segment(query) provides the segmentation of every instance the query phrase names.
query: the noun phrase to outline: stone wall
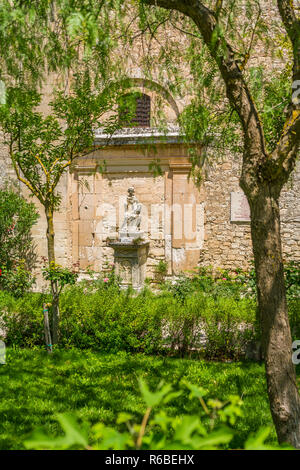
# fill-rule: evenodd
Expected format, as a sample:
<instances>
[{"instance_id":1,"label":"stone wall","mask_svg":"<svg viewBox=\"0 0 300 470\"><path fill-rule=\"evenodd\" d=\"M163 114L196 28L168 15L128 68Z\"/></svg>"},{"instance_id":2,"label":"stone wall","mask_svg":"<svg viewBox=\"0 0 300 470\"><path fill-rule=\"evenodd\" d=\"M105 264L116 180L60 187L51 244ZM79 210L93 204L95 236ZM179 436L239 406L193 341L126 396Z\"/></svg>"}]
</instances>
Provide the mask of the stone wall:
<instances>
[{"instance_id":1,"label":"stone wall","mask_svg":"<svg viewBox=\"0 0 300 470\"><path fill-rule=\"evenodd\" d=\"M98 151L93 157L78 161L72 170L72 223L72 262L79 260L81 270L89 268L100 270L108 263L113 261L114 252L108 243L116 238L124 216L124 205L129 187L134 186L136 196L142 205L142 214L141 231L145 233L145 238L150 242L147 263L147 277L155 278L156 268L160 261L166 261L169 274L192 268L197 265L204 234L203 202L201 198L202 191L198 191L187 177L190 166L182 144L163 145L159 144L157 154L160 160L161 174L155 177L148 168L154 157L153 153L142 152L138 145L113 146L109 149ZM97 165L103 158L107 163L107 171L103 174L96 171Z\"/></svg>"},{"instance_id":2,"label":"stone wall","mask_svg":"<svg viewBox=\"0 0 300 470\"><path fill-rule=\"evenodd\" d=\"M281 213L281 229L283 248L283 253L286 260L292 259L300 261L300 164L299 160L296 169L283 190L280 201Z\"/></svg>"},{"instance_id":3,"label":"stone wall","mask_svg":"<svg viewBox=\"0 0 300 470\"><path fill-rule=\"evenodd\" d=\"M85 201L91 200L92 204L107 205L105 214L98 213L95 218L95 207L90 213L88 223L79 221L79 234L79 256L82 268L91 263L100 270L105 261L113 262L113 250L105 244L106 237L113 238L117 237L118 221L123 220L119 212L125 199L128 187L135 186L136 194L144 209L142 227L150 241L150 248L147 264L147 276L151 277L155 276L155 268L161 259L167 262L169 275L190 270L199 265L233 269L237 267L248 268L252 255L250 221L238 222L231 221L231 192L242 193L239 183L240 167L241 161L227 155L223 160L213 161L207 169L204 181L200 189L196 188L188 178L188 158L179 156L184 154L182 147L174 145L171 149L161 147L158 154L162 161L163 175L154 179L148 169L151 157L146 158L135 149L135 159L132 161L132 150L122 149L122 166L117 155L120 150L113 149L114 156L106 156L108 167L108 175L95 175L97 183L91 183L91 187L96 184L98 188L95 195L86 194ZM281 206L283 252L286 259L300 259L300 221L299 204L300 182L300 165L298 165L290 181L282 191ZM184 223L190 224L195 232L193 242L185 236ZM151 215L151 208L154 204L161 209L156 224ZM171 226L167 218L169 209L172 205ZM176 211L185 205L181 215ZM149 225L145 225L147 214ZM115 207L116 211L110 209L110 205ZM74 238L73 250L77 243ZM181 234L179 224L183 224ZM87 211L91 209L85 208L81 211ZM154 231L149 226L156 227Z\"/></svg>"},{"instance_id":4,"label":"stone wall","mask_svg":"<svg viewBox=\"0 0 300 470\"><path fill-rule=\"evenodd\" d=\"M199 262L204 265L211 265L215 267L232 268L236 267L245 268L249 267L249 262L252 258L252 250L250 222L230 222L230 192L242 192L239 183L240 168L241 162L232 158L223 162L213 164L208 170L204 184L205 190L205 241ZM300 162L290 180L282 190L280 201L281 213L281 225L283 253L285 259L300 260L300 206L299 202L300 186Z\"/></svg>"},{"instance_id":5,"label":"stone wall","mask_svg":"<svg viewBox=\"0 0 300 470\"><path fill-rule=\"evenodd\" d=\"M99 150L93 155L77 162L69 172L65 174L60 183L58 189L62 196L61 206L54 219L56 233L55 240L57 262L68 267L79 260L81 274L89 267L101 271L107 262L113 261L113 249L107 245L107 238L113 238L117 235L118 225L122 217L120 213L129 186L135 187L137 197L143 205L143 225L148 214L148 221L154 230L149 230L149 225L143 227L151 244L147 261L147 276L153 277L159 260L166 261L169 274L189 270L198 265L211 265L225 268L248 267L252 254L249 222L232 222L230 216L232 192L241 192L239 181L241 159L228 155L212 155L206 169L204 181L199 191L187 177L190 168L185 148L180 144L158 144L156 152L146 152L140 147L129 142L125 145L112 145L105 150ZM282 233L283 251L285 258L300 260L300 163L282 192L281 201ZM282 69L285 61L271 54L262 43L258 42L247 66L263 65L265 75L272 76L273 71ZM46 222L42 207L37 200L33 199L40 211L40 218L32 232L39 257L47 256L46 243ZM0 144L0 187L10 178L15 179L6 148ZM128 51L132 60L127 68L130 76L143 77L139 63L143 58L138 48ZM276 1L262 1L263 16L271 23L278 20ZM47 104L52 95L54 79L50 77L44 93L44 103L41 109L47 113ZM147 165L154 159L160 159L162 174L154 179ZM174 97L180 112L186 106L191 96ZM167 118L174 123L178 114L168 103L165 110ZM105 159L107 163L107 172L102 175L95 167ZM174 212L179 211L186 205L185 219L178 221ZM184 227L187 222L192 228L192 234L186 234ZM29 197L28 191L18 182L19 190ZM180 63L181 67L189 74L189 65ZM156 93L143 89L154 99ZM154 204L158 210L157 214L150 211ZM36 272L40 273L41 260ZM175 206L173 214L168 209ZM39 285L43 284L39 274Z\"/></svg>"},{"instance_id":6,"label":"stone wall","mask_svg":"<svg viewBox=\"0 0 300 470\"><path fill-rule=\"evenodd\" d=\"M56 234L55 243L57 262L68 267L79 261L82 275L89 268L98 271L103 270L107 262L113 262L113 250L108 243L108 239L115 239L123 218L124 204L128 187L133 186L138 199L142 204L142 229L150 242L146 276L152 278L156 276L156 268L160 260L166 261L169 275L190 270L199 265L233 269L237 267L247 268L252 257L250 222L231 222L231 192L240 192L239 179L241 161L228 155L216 161L212 158L206 169L204 182L199 190L188 180L189 162L182 144L158 144L155 156L160 158L162 174L154 178L148 167L154 157L153 153L146 154L136 146L113 146L104 150L100 150L90 157L80 160L61 180L58 189L62 197L61 208L56 212L54 220ZM282 238L284 258L300 260L300 163L283 190L281 198ZM47 256L46 239L46 222L42 206L34 199L40 213L40 218L32 232L39 260L36 271L39 279L39 287L43 285L41 276L42 256ZM108 170L102 175L96 168L105 158ZM12 174L6 159L3 175ZM192 228L192 235L185 233L185 224ZM29 194L22 184L21 190L28 199Z\"/></svg>"}]
</instances>

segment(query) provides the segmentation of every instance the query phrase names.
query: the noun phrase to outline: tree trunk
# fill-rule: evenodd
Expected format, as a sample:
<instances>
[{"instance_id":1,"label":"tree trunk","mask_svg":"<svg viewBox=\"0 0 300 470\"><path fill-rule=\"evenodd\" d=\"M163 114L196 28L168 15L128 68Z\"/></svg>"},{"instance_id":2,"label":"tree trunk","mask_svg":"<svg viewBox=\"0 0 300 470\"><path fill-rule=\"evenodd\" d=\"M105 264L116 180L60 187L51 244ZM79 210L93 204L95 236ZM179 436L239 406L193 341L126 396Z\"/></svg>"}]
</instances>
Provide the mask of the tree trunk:
<instances>
[{"instance_id":1,"label":"tree trunk","mask_svg":"<svg viewBox=\"0 0 300 470\"><path fill-rule=\"evenodd\" d=\"M48 308L47 304L44 304L43 306L44 322L44 326L45 340L48 353L52 353L52 345L51 334L49 324L48 312Z\"/></svg>"},{"instance_id":2,"label":"tree trunk","mask_svg":"<svg viewBox=\"0 0 300 470\"><path fill-rule=\"evenodd\" d=\"M59 297L57 281L51 281L52 303L52 343L57 345L58 341L59 317ZM47 237L48 259L49 267L51 267L51 264L55 263L55 256L54 235L53 212L53 208L49 208L45 208L47 223Z\"/></svg>"},{"instance_id":3,"label":"tree trunk","mask_svg":"<svg viewBox=\"0 0 300 470\"><path fill-rule=\"evenodd\" d=\"M251 212L251 230L257 282L257 288L262 334L262 345L266 369L267 387L271 411L277 434L279 443L288 443L295 447L300 449L300 396L297 388L295 368L292 362L292 342L288 316L281 245L279 201L280 190L275 190L266 182L260 184L258 191L254 196L248 196Z\"/></svg>"}]
</instances>

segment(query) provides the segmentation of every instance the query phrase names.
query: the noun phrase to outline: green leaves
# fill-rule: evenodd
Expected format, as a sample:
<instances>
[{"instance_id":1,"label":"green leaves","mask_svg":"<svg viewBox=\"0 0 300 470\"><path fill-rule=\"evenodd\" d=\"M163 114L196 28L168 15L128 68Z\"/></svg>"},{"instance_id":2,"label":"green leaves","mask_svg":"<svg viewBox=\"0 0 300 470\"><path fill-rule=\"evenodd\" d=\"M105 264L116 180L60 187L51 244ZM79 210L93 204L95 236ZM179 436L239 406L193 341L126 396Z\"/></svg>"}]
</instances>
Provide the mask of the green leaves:
<instances>
[{"instance_id":1,"label":"green leaves","mask_svg":"<svg viewBox=\"0 0 300 470\"><path fill-rule=\"evenodd\" d=\"M146 383L140 377L139 382L140 391L147 406L147 407L152 408L159 405L162 401L163 403L167 394L171 391L172 387L170 384L165 384L167 385L160 384L156 392L150 392L150 391Z\"/></svg>"},{"instance_id":2,"label":"green leaves","mask_svg":"<svg viewBox=\"0 0 300 470\"><path fill-rule=\"evenodd\" d=\"M198 416L182 416L177 421L173 421L174 425L174 440L180 442L184 444L192 444L192 436L195 431L199 431L203 434L206 434L205 429L202 424Z\"/></svg>"},{"instance_id":3,"label":"green leaves","mask_svg":"<svg viewBox=\"0 0 300 470\"><path fill-rule=\"evenodd\" d=\"M74 76L69 96L62 90L57 90L52 101L49 114L44 115L38 108L41 103L41 95L32 88L21 86L11 86L6 89L6 105L0 106L0 122L17 176L40 201L43 205L54 209L59 206L60 198L56 188L61 176L74 159L89 153L94 149L94 129L102 126L105 132L106 123L102 116L114 107L114 94L94 92L94 85L85 69L84 70ZM108 128L112 128L112 116L108 121Z\"/></svg>"},{"instance_id":4,"label":"green leaves","mask_svg":"<svg viewBox=\"0 0 300 470\"><path fill-rule=\"evenodd\" d=\"M83 42L85 46L91 50L92 47L96 45L98 38L98 28L96 19L93 14L89 13L84 14L77 11L72 13L67 19L67 30L72 40Z\"/></svg>"},{"instance_id":5,"label":"green leaves","mask_svg":"<svg viewBox=\"0 0 300 470\"><path fill-rule=\"evenodd\" d=\"M7 186L6 188L0 191L0 267L2 270L2 275L0 278L0 286L11 292L17 296L21 296L26 288L28 289L32 286L33 280L30 271L36 259L32 242L31 233L31 229L38 219L38 214L33 203L29 203L17 193L17 188Z\"/></svg>"},{"instance_id":6,"label":"green leaves","mask_svg":"<svg viewBox=\"0 0 300 470\"><path fill-rule=\"evenodd\" d=\"M60 290L66 285L72 285L76 282L78 275L75 271L72 271L59 265L51 262L49 267L45 267L42 272L45 279L50 281L52 282L56 282L60 288Z\"/></svg>"},{"instance_id":7,"label":"green leaves","mask_svg":"<svg viewBox=\"0 0 300 470\"><path fill-rule=\"evenodd\" d=\"M190 391L189 397L190 399L195 398L202 398L207 395L207 391L201 387L195 385L187 382L184 382L184 384Z\"/></svg>"},{"instance_id":8,"label":"green leaves","mask_svg":"<svg viewBox=\"0 0 300 470\"><path fill-rule=\"evenodd\" d=\"M1 77L6 77L7 83L24 83L28 85L38 86L48 78L50 72L54 71L60 74L67 70L80 70L82 64L88 58L93 59L93 63L96 68L103 70L109 63L108 57L113 47L113 42L109 37L114 34L114 30L111 26L112 19L107 16L112 10L111 5L107 2L100 3L96 0L85 2L78 0L36 0L20 2L19 0L2 0L0 12L0 67Z\"/></svg>"},{"instance_id":9,"label":"green leaves","mask_svg":"<svg viewBox=\"0 0 300 470\"><path fill-rule=\"evenodd\" d=\"M35 431L30 439L26 440L24 444L27 449L47 449L51 450L56 449L70 449L74 448L79 449L83 449L87 448L88 444L87 429L79 425L74 415L70 414L58 414L56 418L65 434L64 436L55 438L47 435L40 430Z\"/></svg>"},{"instance_id":10,"label":"green leaves","mask_svg":"<svg viewBox=\"0 0 300 470\"><path fill-rule=\"evenodd\" d=\"M130 446L134 445L133 440L128 432L119 433L115 428L107 427L101 423L99 423L93 427L94 437L99 441L94 447L95 450L105 450L109 449L116 450L126 450Z\"/></svg>"},{"instance_id":11,"label":"green leaves","mask_svg":"<svg viewBox=\"0 0 300 470\"><path fill-rule=\"evenodd\" d=\"M144 380L140 377L139 386L147 409L141 425L132 423L134 417L126 412L120 413L117 420L117 426L127 425L128 431L122 432L112 427L108 427L101 423L96 424L92 429L94 449L109 449L120 450L141 448L150 449L215 449L228 444L232 439L234 434L232 430L224 426L209 433L202 422L201 415L167 416L163 410L155 412L153 419L148 423L149 412L152 408L156 409L177 398L182 395L184 390L172 391L172 385L160 383L156 391L152 393ZM34 433L31 438L24 442L27 449L49 449L88 448L88 443L86 430L80 428L75 417L67 414L56 416L65 434L63 437L50 438L39 430ZM186 383L185 385L191 392L189 398L203 396L207 393L194 385Z\"/></svg>"},{"instance_id":12,"label":"green leaves","mask_svg":"<svg viewBox=\"0 0 300 470\"><path fill-rule=\"evenodd\" d=\"M289 299L295 299L295 300L300 298L300 262L292 260L292 261L286 263L284 267L286 283L287 295Z\"/></svg>"},{"instance_id":13,"label":"green leaves","mask_svg":"<svg viewBox=\"0 0 300 470\"><path fill-rule=\"evenodd\" d=\"M239 397L229 397L228 401L224 403L217 399L212 399L208 401L210 417L210 428L204 423L200 407L198 415L168 416L164 410L158 408L170 401L170 396L174 399L179 397L183 393L183 389L173 393L171 384L160 384L155 392L151 392L145 382L140 377L139 385L147 410L140 424L136 423L133 415L125 411L119 414L116 424L116 428L99 423L93 426L90 433L90 444L88 440L88 430L86 426L81 427L75 416L68 414L60 415L56 417L65 435L51 438L39 430L34 432L31 438L26 440L24 444L27 449L66 449L129 450L137 449L160 450L182 449L205 450L228 449L236 431L230 426L236 422L231 420L232 416L239 417L242 403ZM262 428L256 434L249 437L245 444L245 450L266 450L278 448L265 443L270 433L270 428ZM191 391L188 399L201 398L207 394L203 389L193 384L185 383L184 387ZM154 417L148 422L149 412L153 408ZM219 425L219 417L224 424ZM123 430L125 424L127 429ZM281 448L288 448L286 445Z\"/></svg>"},{"instance_id":14,"label":"green leaves","mask_svg":"<svg viewBox=\"0 0 300 470\"><path fill-rule=\"evenodd\" d=\"M234 436L234 431L226 427L222 427L216 431L210 432L207 436L198 439L194 441L194 448L201 450L216 450L223 447L230 443Z\"/></svg>"},{"instance_id":15,"label":"green leaves","mask_svg":"<svg viewBox=\"0 0 300 470\"><path fill-rule=\"evenodd\" d=\"M259 429L259 430L256 434L249 436L249 437L245 443L245 450L280 450L278 449L286 450L292 450L294 449L290 446L286 445L280 446L269 445L265 443L265 442L269 435L271 431L271 427L263 427Z\"/></svg>"}]
</instances>

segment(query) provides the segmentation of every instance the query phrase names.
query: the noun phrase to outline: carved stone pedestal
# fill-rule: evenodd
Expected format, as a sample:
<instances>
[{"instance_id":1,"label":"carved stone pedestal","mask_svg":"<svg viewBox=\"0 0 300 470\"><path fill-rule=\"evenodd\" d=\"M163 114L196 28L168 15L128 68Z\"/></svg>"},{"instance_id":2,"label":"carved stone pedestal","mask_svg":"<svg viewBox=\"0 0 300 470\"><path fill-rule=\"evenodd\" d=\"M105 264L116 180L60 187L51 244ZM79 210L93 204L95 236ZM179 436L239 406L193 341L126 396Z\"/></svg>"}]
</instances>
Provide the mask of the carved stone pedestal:
<instances>
[{"instance_id":1,"label":"carved stone pedestal","mask_svg":"<svg viewBox=\"0 0 300 470\"><path fill-rule=\"evenodd\" d=\"M115 273L121 277L121 285L125 288L131 286L136 290L142 290L146 274L146 262L148 253L149 243L148 241L138 241L134 242L132 239L124 240L125 239L118 241L112 241L108 244L114 249Z\"/></svg>"}]
</instances>

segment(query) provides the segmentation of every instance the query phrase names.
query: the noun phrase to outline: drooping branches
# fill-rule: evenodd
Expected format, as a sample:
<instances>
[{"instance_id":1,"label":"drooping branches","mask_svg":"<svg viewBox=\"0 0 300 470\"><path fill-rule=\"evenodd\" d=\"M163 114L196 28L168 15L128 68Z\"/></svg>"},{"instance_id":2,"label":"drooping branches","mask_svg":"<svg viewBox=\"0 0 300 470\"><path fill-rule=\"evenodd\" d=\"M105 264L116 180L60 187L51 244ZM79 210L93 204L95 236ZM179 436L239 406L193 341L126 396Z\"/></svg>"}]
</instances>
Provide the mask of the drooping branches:
<instances>
[{"instance_id":1,"label":"drooping branches","mask_svg":"<svg viewBox=\"0 0 300 470\"><path fill-rule=\"evenodd\" d=\"M245 157L245 166L247 169L248 183L249 187L255 183L256 169L263 164L263 160L267 160L267 155L263 130L256 106L250 92L244 77L240 66L235 57L234 50L221 32L221 28L215 13L203 5L203 3L197 0L190 1L178 0L144 0L148 4L178 10L191 18L197 26L212 56L216 61L225 84L227 97L231 105L239 115L243 130L244 135Z\"/></svg>"},{"instance_id":2,"label":"drooping branches","mask_svg":"<svg viewBox=\"0 0 300 470\"><path fill-rule=\"evenodd\" d=\"M277 3L281 18L291 42L293 47L294 64L293 73L293 81L300 80L300 18L296 15L296 11L294 6L294 2L290 0L278 0Z\"/></svg>"},{"instance_id":3,"label":"drooping branches","mask_svg":"<svg viewBox=\"0 0 300 470\"><path fill-rule=\"evenodd\" d=\"M191 18L198 28L206 45L217 64L225 84L227 97L232 107L238 114L242 127L244 139L244 151L242 185L249 190L254 190L259 178L265 178L271 182L275 178L280 190L294 167L299 146L300 132L300 113L297 106L295 110L295 102L291 108L278 145L272 154L267 153L262 121L259 115L256 104L246 80L241 64L236 58L234 49L230 43L225 37L219 18L223 2L217 2L215 10L211 10L198 0L143 0L146 4L159 6L166 9L176 10ZM296 15L292 2L285 0L278 0L278 5L282 20L293 46L294 56L294 82L299 78L300 42L300 33L299 20ZM252 46L255 28L261 12L260 7L250 42Z\"/></svg>"},{"instance_id":4,"label":"drooping branches","mask_svg":"<svg viewBox=\"0 0 300 470\"><path fill-rule=\"evenodd\" d=\"M272 156L273 160L277 167L282 168L282 180L284 184L295 166L300 144L300 60L300 20L297 16L294 8L293 1L285 0L278 0L278 7L282 21L292 45L293 53L293 78L291 100L288 109L288 115L282 133L280 140Z\"/></svg>"}]
</instances>

